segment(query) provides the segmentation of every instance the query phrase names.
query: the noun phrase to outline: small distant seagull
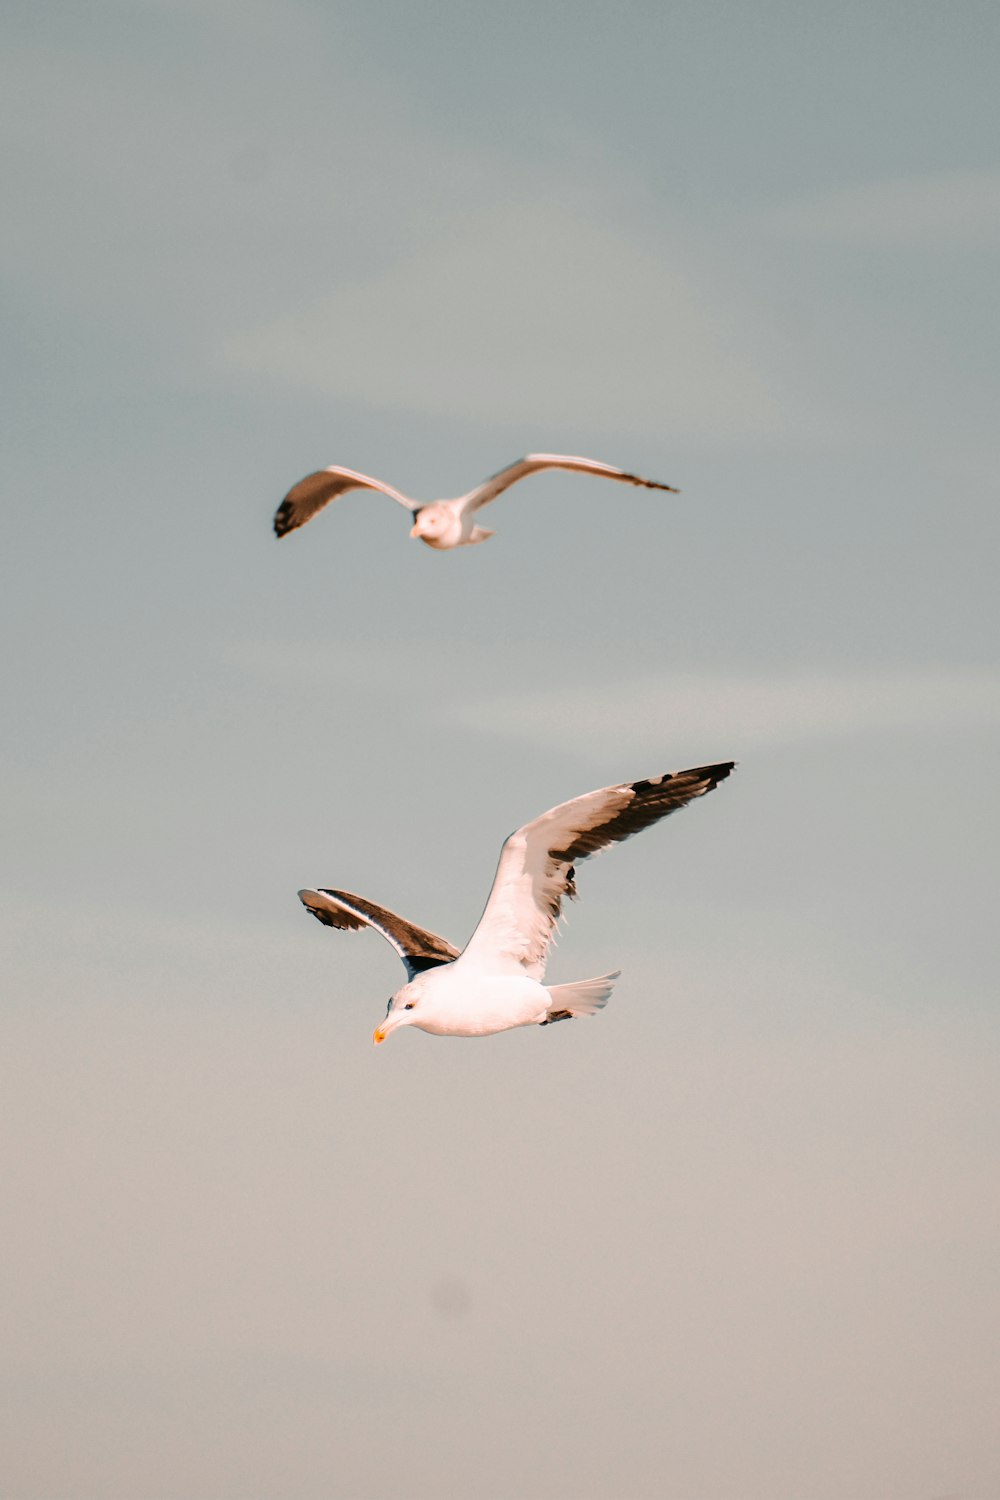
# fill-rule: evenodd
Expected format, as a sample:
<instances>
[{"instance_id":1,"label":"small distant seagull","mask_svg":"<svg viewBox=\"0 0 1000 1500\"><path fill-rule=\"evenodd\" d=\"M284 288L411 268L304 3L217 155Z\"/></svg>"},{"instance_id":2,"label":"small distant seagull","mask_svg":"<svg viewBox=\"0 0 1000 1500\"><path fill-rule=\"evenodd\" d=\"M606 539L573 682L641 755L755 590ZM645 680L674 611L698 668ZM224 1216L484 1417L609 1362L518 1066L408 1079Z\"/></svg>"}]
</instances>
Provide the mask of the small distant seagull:
<instances>
[{"instance_id":1,"label":"small distant seagull","mask_svg":"<svg viewBox=\"0 0 1000 1500\"><path fill-rule=\"evenodd\" d=\"M356 488L380 491L407 509L414 516L410 535L441 551L484 541L495 533L473 523L477 512L516 482L545 469L562 469L592 474L638 486L678 493L675 488L587 458L548 454L530 454L502 470L466 494L453 499L421 504L380 481L343 467L333 466L310 474L289 490L274 517L274 531L279 538L306 523L331 501Z\"/></svg>"},{"instance_id":2,"label":"small distant seagull","mask_svg":"<svg viewBox=\"0 0 1000 1500\"><path fill-rule=\"evenodd\" d=\"M573 983L547 986L541 981L564 897L575 898L575 866L590 856L646 828L714 788L733 771L734 761L685 770L594 791L555 807L513 833L503 845L495 878L483 915L464 952L442 938L355 894L333 889L304 889L297 894L304 905L322 924L341 929L374 928L393 947L405 965L409 981L389 999L386 1017L374 1031L374 1043L382 1043L393 1030L409 1024L436 1035L483 1036L514 1028L592 1015L606 1004L620 971Z\"/></svg>"}]
</instances>

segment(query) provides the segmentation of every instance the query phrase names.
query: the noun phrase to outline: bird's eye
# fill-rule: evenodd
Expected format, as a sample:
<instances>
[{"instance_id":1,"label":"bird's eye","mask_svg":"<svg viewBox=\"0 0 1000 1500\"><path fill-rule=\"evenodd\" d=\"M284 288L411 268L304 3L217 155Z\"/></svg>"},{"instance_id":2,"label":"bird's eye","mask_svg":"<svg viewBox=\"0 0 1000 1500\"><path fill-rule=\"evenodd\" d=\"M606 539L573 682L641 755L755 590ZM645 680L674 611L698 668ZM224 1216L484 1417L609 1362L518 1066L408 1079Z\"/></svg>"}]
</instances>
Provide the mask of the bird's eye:
<instances>
[{"instance_id":1,"label":"bird's eye","mask_svg":"<svg viewBox=\"0 0 1000 1500\"><path fill-rule=\"evenodd\" d=\"M409 1002L404 1005L404 1010L410 1010L414 1008L416 1002Z\"/></svg>"}]
</instances>

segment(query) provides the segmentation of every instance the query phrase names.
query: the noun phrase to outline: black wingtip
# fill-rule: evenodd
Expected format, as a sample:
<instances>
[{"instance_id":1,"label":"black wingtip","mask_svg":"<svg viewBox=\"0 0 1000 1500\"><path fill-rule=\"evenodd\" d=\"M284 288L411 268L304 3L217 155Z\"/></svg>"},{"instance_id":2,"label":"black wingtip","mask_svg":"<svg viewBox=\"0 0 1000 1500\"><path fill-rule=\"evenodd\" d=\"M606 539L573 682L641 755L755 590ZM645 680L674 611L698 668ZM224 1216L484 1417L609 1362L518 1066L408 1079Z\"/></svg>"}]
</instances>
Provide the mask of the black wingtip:
<instances>
[{"instance_id":1,"label":"black wingtip","mask_svg":"<svg viewBox=\"0 0 1000 1500\"><path fill-rule=\"evenodd\" d=\"M631 784L631 789L639 796L650 793L667 783L708 783L702 791L711 791L730 775L737 765L735 761L725 762L689 768L679 771L664 773L660 776L647 778Z\"/></svg>"},{"instance_id":2,"label":"black wingtip","mask_svg":"<svg viewBox=\"0 0 1000 1500\"><path fill-rule=\"evenodd\" d=\"M691 769L686 772L677 774L698 777L708 782L708 790L712 790L729 776L737 766L735 760Z\"/></svg>"},{"instance_id":3,"label":"black wingtip","mask_svg":"<svg viewBox=\"0 0 1000 1500\"><path fill-rule=\"evenodd\" d=\"M319 893L311 887L297 891L298 898L306 912L325 925L333 925L329 914L319 907L313 905L309 898Z\"/></svg>"},{"instance_id":4,"label":"black wingtip","mask_svg":"<svg viewBox=\"0 0 1000 1500\"><path fill-rule=\"evenodd\" d=\"M703 770L706 775L713 777L716 782L726 779L736 767L737 763L733 761L721 763L698 769Z\"/></svg>"}]
</instances>

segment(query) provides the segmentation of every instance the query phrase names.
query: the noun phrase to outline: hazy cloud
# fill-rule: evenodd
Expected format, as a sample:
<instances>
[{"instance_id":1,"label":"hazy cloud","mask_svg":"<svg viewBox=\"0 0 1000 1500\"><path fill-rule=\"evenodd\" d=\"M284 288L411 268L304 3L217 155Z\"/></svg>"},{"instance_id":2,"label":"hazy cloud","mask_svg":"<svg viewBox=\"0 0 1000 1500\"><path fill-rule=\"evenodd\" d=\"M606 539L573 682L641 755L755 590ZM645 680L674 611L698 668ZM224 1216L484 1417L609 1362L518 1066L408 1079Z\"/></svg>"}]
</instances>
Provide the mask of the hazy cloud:
<instances>
[{"instance_id":1,"label":"hazy cloud","mask_svg":"<svg viewBox=\"0 0 1000 1500\"><path fill-rule=\"evenodd\" d=\"M864 248L912 248L925 251L996 246L1000 241L1000 172L971 170L880 180L829 192L785 205L770 216L769 223L776 229L797 237L835 241Z\"/></svg>"},{"instance_id":2,"label":"hazy cloud","mask_svg":"<svg viewBox=\"0 0 1000 1500\"><path fill-rule=\"evenodd\" d=\"M372 277L346 282L316 304L227 341L224 353L229 362L328 394L451 417L516 424L589 422L599 428L641 432L669 423L672 431L693 436L733 437L770 436L784 429L786 418L770 378L754 356L755 333L730 310L717 309L675 252L638 244L619 230L548 202L529 200L450 224L438 239Z\"/></svg>"},{"instance_id":3,"label":"hazy cloud","mask_svg":"<svg viewBox=\"0 0 1000 1500\"><path fill-rule=\"evenodd\" d=\"M502 734L554 746L564 743L571 724L576 747L599 757L633 739L665 738L676 742L679 733L697 725L700 740L724 739L728 748L906 729L970 728L1000 723L1000 679L995 674L904 671L889 674L764 677L732 677L684 674L609 682L527 695L478 700L455 711L462 724L490 734Z\"/></svg>"}]
</instances>

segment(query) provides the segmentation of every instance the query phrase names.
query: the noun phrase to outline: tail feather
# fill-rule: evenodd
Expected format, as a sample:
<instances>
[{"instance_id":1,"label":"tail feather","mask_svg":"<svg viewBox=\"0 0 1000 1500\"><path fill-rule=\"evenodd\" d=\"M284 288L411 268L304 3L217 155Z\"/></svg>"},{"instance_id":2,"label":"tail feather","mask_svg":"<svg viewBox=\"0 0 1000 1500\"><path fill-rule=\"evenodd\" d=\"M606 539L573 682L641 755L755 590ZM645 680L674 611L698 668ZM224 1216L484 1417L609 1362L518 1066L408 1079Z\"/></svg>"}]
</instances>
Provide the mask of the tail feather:
<instances>
[{"instance_id":1,"label":"tail feather","mask_svg":"<svg viewBox=\"0 0 1000 1500\"><path fill-rule=\"evenodd\" d=\"M556 1021L594 1014L605 1006L611 994L615 982L622 971L615 971L606 975L562 985L547 986L550 1002L547 1018L539 1024L546 1025Z\"/></svg>"}]
</instances>

